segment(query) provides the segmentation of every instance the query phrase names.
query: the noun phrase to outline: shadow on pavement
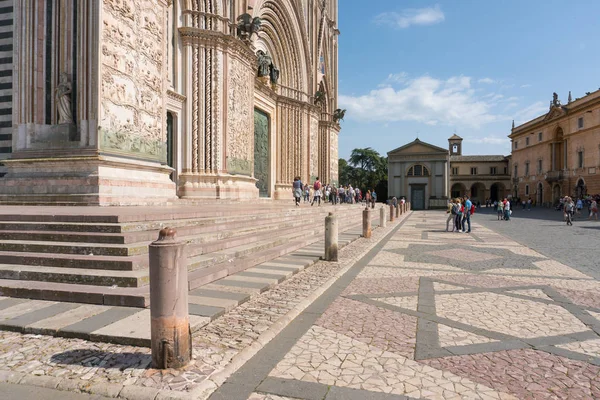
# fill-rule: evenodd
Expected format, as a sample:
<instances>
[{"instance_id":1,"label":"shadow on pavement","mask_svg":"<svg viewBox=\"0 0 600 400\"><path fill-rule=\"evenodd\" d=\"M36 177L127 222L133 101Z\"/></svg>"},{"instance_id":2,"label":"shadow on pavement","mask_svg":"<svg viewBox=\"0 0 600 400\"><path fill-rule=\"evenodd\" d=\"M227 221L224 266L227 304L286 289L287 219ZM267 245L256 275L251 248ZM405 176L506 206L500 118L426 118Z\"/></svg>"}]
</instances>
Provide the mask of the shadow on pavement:
<instances>
[{"instance_id":1,"label":"shadow on pavement","mask_svg":"<svg viewBox=\"0 0 600 400\"><path fill-rule=\"evenodd\" d=\"M126 369L146 369L150 366L152 359L151 354L139 353L115 353L102 351L98 351L86 349L77 349L56 354L51 357L51 362L64 365L80 365L86 367L115 368L123 371Z\"/></svg>"}]
</instances>

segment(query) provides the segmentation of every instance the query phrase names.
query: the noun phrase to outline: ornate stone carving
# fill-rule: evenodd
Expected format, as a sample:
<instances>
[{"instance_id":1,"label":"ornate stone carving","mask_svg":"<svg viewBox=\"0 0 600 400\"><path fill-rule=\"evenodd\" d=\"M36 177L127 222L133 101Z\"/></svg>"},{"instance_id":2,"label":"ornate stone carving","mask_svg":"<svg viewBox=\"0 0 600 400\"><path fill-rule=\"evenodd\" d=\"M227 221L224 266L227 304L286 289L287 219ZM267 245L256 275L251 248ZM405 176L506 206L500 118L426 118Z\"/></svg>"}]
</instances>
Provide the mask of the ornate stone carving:
<instances>
[{"instance_id":1,"label":"ornate stone carving","mask_svg":"<svg viewBox=\"0 0 600 400\"><path fill-rule=\"evenodd\" d=\"M343 121L346 111L345 109L337 109L334 111L333 118L334 123L339 124L340 121Z\"/></svg>"},{"instance_id":2,"label":"ornate stone carving","mask_svg":"<svg viewBox=\"0 0 600 400\"><path fill-rule=\"evenodd\" d=\"M338 150L339 152L338 142L339 136L338 138L338 133L332 130L330 133L330 150L329 148L330 154L330 177L329 181L338 184L339 182L339 157Z\"/></svg>"},{"instance_id":3,"label":"ornate stone carving","mask_svg":"<svg viewBox=\"0 0 600 400\"><path fill-rule=\"evenodd\" d=\"M318 166L319 144L318 138L319 136L319 128L318 119L315 117L311 117L310 132L310 152L309 156L310 162L310 176L311 182L319 175Z\"/></svg>"},{"instance_id":4,"label":"ornate stone carving","mask_svg":"<svg viewBox=\"0 0 600 400\"><path fill-rule=\"evenodd\" d=\"M252 163L254 152L254 121L252 113L253 101L253 80L252 71L246 66L238 60L232 59L230 63L229 72L228 115L228 141L227 170L231 173L241 174L251 176L252 174Z\"/></svg>"},{"instance_id":5,"label":"ornate stone carving","mask_svg":"<svg viewBox=\"0 0 600 400\"><path fill-rule=\"evenodd\" d=\"M252 16L246 13L239 16L237 20L238 23L237 28L237 33L240 38L245 41L250 41L253 35L257 33L260 29L262 23L259 17L252 18Z\"/></svg>"},{"instance_id":6,"label":"ornate stone carving","mask_svg":"<svg viewBox=\"0 0 600 400\"><path fill-rule=\"evenodd\" d=\"M155 159L164 155L159 144L166 141L164 126L164 90L162 78L164 74L164 7L152 0L105 0L103 4L102 61L102 79L100 132L104 139L100 141L101 146L112 150L120 146L123 151L134 153L137 156Z\"/></svg>"}]
</instances>

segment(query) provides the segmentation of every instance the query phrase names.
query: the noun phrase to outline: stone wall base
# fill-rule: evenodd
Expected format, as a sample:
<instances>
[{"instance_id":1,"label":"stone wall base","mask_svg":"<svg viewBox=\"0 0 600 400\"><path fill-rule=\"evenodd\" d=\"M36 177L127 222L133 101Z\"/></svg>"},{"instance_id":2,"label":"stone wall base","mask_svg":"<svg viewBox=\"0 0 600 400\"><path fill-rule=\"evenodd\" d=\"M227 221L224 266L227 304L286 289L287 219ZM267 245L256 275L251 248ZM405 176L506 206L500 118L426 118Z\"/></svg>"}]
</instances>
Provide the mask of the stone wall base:
<instances>
[{"instance_id":1,"label":"stone wall base","mask_svg":"<svg viewBox=\"0 0 600 400\"><path fill-rule=\"evenodd\" d=\"M156 163L97 155L76 157L13 159L5 161L8 171L6 176L0 180L0 204L59 205L89 205L112 206L135 205L153 205L166 204L176 200L176 184L170 180L171 168Z\"/></svg>"},{"instance_id":2,"label":"stone wall base","mask_svg":"<svg viewBox=\"0 0 600 400\"><path fill-rule=\"evenodd\" d=\"M250 177L237 175L221 174L182 173L178 176L179 182L179 196L183 199L220 199L243 200L259 199L259 190L256 186L256 179Z\"/></svg>"},{"instance_id":3,"label":"stone wall base","mask_svg":"<svg viewBox=\"0 0 600 400\"><path fill-rule=\"evenodd\" d=\"M274 199L279 200L289 200L293 199L293 194L292 185L291 183L289 184L276 184L275 187Z\"/></svg>"}]
</instances>

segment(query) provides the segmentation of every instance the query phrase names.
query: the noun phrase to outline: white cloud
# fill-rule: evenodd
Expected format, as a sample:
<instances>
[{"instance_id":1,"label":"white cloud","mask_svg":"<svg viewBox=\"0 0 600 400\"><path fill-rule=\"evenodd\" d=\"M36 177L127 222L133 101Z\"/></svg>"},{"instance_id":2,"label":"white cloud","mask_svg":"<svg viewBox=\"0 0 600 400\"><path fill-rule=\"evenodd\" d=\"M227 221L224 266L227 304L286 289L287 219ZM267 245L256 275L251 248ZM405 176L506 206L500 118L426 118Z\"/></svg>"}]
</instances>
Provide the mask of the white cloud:
<instances>
[{"instance_id":1,"label":"white cloud","mask_svg":"<svg viewBox=\"0 0 600 400\"><path fill-rule=\"evenodd\" d=\"M406 82L400 88L384 87L373 90L367 94L359 96L348 96L342 95L339 100L342 107L348 109L348 115L358 120L383 122L412 121L433 125L447 125L451 126L464 125L477 128L487 123L503 120L509 120L509 117L493 114L491 109L502 96L494 94L478 97L471 84L471 78L463 76L452 77L446 80L440 80L426 75Z\"/></svg>"},{"instance_id":2,"label":"white cloud","mask_svg":"<svg viewBox=\"0 0 600 400\"><path fill-rule=\"evenodd\" d=\"M386 80L387 82L396 83L403 83L407 81L408 77L408 73L404 72L399 72L401 73L389 74L387 79Z\"/></svg>"},{"instance_id":3,"label":"white cloud","mask_svg":"<svg viewBox=\"0 0 600 400\"><path fill-rule=\"evenodd\" d=\"M509 145L510 143L509 139L507 137L503 137L495 136L491 135L493 136L481 137L468 137L464 138L465 142L468 142L478 144L482 144L503 145Z\"/></svg>"},{"instance_id":4,"label":"white cloud","mask_svg":"<svg viewBox=\"0 0 600 400\"><path fill-rule=\"evenodd\" d=\"M521 124L527 122L540 116L548 112L549 105L539 101L532 104L517 112L514 119L517 124Z\"/></svg>"},{"instance_id":5,"label":"white cloud","mask_svg":"<svg viewBox=\"0 0 600 400\"><path fill-rule=\"evenodd\" d=\"M375 17L375 23L389 25L396 28L404 29L409 27L412 25L431 25L439 23L445 20L445 15L437 4L437 6L417 9L406 9L399 12L388 12L380 14Z\"/></svg>"},{"instance_id":6,"label":"white cloud","mask_svg":"<svg viewBox=\"0 0 600 400\"><path fill-rule=\"evenodd\" d=\"M523 88L528 88L532 86L531 84L524 84L519 87Z\"/></svg>"},{"instance_id":7,"label":"white cloud","mask_svg":"<svg viewBox=\"0 0 600 400\"><path fill-rule=\"evenodd\" d=\"M478 83L487 84L491 84L496 83L496 81L490 78L486 77L478 80Z\"/></svg>"}]
</instances>

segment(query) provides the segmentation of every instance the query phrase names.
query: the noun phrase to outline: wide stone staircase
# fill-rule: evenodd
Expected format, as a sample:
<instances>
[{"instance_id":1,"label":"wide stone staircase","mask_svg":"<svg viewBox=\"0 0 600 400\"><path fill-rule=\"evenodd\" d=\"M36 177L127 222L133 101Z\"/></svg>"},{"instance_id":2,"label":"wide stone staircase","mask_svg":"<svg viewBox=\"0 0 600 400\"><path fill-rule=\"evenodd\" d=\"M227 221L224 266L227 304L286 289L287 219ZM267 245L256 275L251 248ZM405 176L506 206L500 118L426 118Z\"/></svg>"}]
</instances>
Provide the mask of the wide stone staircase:
<instances>
[{"instance_id":1,"label":"wide stone staircase","mask_svg":"<svg viewBox=\"0 0 600 400\"><path fill-rule=\"evenodd\" d=\"M324 232L324 218L331 210L337 215L341 232L354 228L362 223L362 207L358 205L332 205L292 207L288 202L222 204L212 203L161 207L95 208L53 207L4 207L0 212L0 296L120 306L145 307L149 305L149 270L148 245L157 238L159 230L167 226L176 229L178 238L187 242L189 279L189 291L289 253L322 239ZM379 219L377 211L372 217Z\"/></svg>"}]
</instances>

